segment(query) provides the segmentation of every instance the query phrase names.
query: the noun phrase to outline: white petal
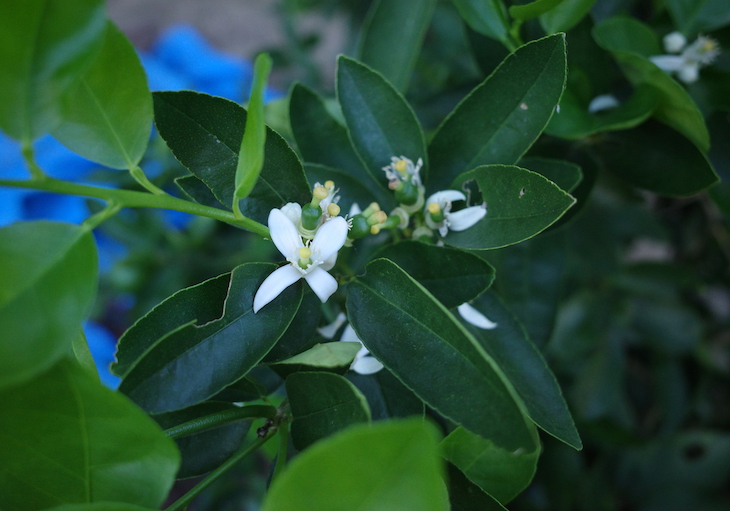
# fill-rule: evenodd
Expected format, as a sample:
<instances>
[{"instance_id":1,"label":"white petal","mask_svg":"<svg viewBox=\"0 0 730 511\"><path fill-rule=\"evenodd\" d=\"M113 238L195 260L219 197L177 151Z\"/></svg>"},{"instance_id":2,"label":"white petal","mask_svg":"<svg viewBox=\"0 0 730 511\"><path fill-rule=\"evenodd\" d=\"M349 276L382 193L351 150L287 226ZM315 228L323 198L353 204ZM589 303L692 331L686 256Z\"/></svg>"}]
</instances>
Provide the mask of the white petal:
<instances>
[{"instance_id":1,"label":"white petal","mask_svg":"<svg viewBox=\"0 0 730 511\"><path fill-rule=\"evenodd\" d=\"M664 49L669 53L679 53L686 46L687 42L686 37L681 33L677 31L674 31L664 36L663 41Z\"/></svg>"},{"instance_id":2,"label":"white petal","mask_svg":"<svg viewBox=\"0 0 730 511\"><path fill-rule=\"evenodd\" d=\"M288 203L281 208L281 212L285 214L292 222L296 227L301 221L301 216L302 210L301 206L297 203Z\"/></svg>"},{"instance_id":3,"label":"white petal","mask_svg":"<svg viewBox=\"0 0 730 511\"><path fill-rule=\"evenodd\" d=\"M269 215L268 224L272 240L277 248L285 258L299 258L298 250L304 246L302 242L301 237L292 221L283 213L278 209L272 209Z\"/></svg>"},{"instance_id":4,"label":"white petal","mask_svg":"<svg viewBox=\"0 0 730 511\"><path fill-rule=\"evenodd\" d=\"M347 342L361 342L355 331L349 323L345 328L341 337L340 341ZM365 350L364 354L370 353L363 345L363 349Z\"/></svg>"},{"instance_id":5,"label":"white petal","mask_svg":"<svg viewBox=\"0 0 730 511\"><path fill-rule=\"evenodd\" d=\"M485 216L487 212L485 207L480 206L472 206L450 214L448 216L449 228L454 231L462 231L474 225Z\"/></svg>"},{"instance_id":6,"label":"white petal","mask_svg":"<svg viewBox=\"0 0 730 511\"><path fill-rule=\"evenodd\" d=\"M323 304L329 297L336 291L338 286L335 278L324 270L319 267L316 267L304 276L304 277L312 289L319 298Z\"/></svg>"},{"instance_id":7,"label":"white petal","mask_svg":"<svg viewBox=\"0 0 730 511\"><path fill-rule=\"evenodd\" d=\"M350 368L357 373L363 375L368 375L373 374L381 370L385 366L375 358L369 355L363 357L355 359Z\"/></svg>"},{"instance_id":8,"label":"white petal","mask_svg":"<svg viewBox=\"0 0 730 511\"><path fill-rule=\"evenodd\" d=\"M338 254L336 251L334 254L322 262L322 263L318 266L326 271L332 270L331 269L335 266L337 259Z\"/></svg>"},{"instance_id":9,"label":"white petal","mask_svg":"<svg viewBox=\"0 0 730 511\"><path fill-rule=\"evenodd\" d=\"M343 313L339 313L335 320L331 323L323 327L317 329L319 334L326 339L332 339L338 330L346 320L346 315Z\"/></svg>"},{"instance_id":10,"label":"white petal","mask_svg":"<svg viewBox=\"0 0 730 511\"><path fill-rule=\"evenodd\" d=\"M338 216L324 223L317 231L311 244L311 248L314 253L318 254L318 259L323 260L329 259L332 255L337 253L344 244L346 240L348 232L348 226L346 220L342 217Z\"/></svg>"},{"instance_id":11,"label":"white petal","mask_svg":"<svg viewBox=\"0 0 730 511\"><path fill-rule=\"evenodd\" d=\"M616 97L610 94L603 94L593 98L588 106L588 113L594 113L618 107L620 104Z\"/></svg>"},{"instance_id":12,"label":"white petal","mask_svg":"<svg viewBox=\"0 0 730 511\"><path fill-rule=\"evenodd\" d=\"M464 320L477 327L483 329L493 329L497 327L497 323L491 321L474 307L467 303L465 303L456 308Z\"/></svg>"},{"instance_id":13,"label":"white petal","mask_svg":"<svg viewBox=\"0 0 730 511\"><path fill-rule=\"evenodd\" d=\"M462 192L455 190L442 190L431 195L426 201L426 207L431 203L437 202L440 203L444 201L454 202L460 200L466 200L466 196Z\"/></svg>"},{"instance_id":14,"label":"white petal","mask_svg":"<svg viewBox=\"0 0 730 511\"><path fill-rule=\"evenodd\" d=\"M661 69L667 72L678 71L683 65L685 60L682 56L670 55L660 55L658 56L653 56L649 57L652 62Z\"/></svg>"},{"instance_id":15,"label":"white petal","mask_svg":"<svg viewBox=\"0 0 730 511\"><path fill-rule=\"evenodd\" d=\"M362 211L358 204L359 203L354 202L351 206L351 207L348 214L349 217L352 217L358 214L362 213Z\"/></svg>"},{"instance_id":16,"label":"white petal","mask_svg":"<svg viewBox=\"0 0 730 511\"><path fill-rule=\"evenodd\" d=\"M257 291L254 298L253 309L255 313L279 295L286 288L299 280L303 276L300 272L290 264L279 268L273 272L266 278Z\"/></svg>"},{"instance_id":17,"label":"white petal","mask_svg":"<svg viewBox=\"0 0 730 511\"><path fill-rule=\"evenodd\" d=\"M685 65L678 71L677 76L682 82L690 84L691 83L695 83L699 78L699 64L695 63L691 63Z\"/></svg>"}]
</instances>

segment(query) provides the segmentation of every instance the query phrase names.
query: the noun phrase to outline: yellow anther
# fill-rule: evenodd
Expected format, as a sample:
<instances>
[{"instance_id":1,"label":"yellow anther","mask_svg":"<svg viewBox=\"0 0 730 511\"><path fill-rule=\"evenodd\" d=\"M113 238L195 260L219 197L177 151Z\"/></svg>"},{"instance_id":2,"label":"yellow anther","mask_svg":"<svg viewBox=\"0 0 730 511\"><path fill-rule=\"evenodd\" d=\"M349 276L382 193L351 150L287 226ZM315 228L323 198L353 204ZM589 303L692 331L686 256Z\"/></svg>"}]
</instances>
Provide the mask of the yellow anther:
<instances>
[{"instance_id":1,"label":"yellow anther","mask_svg":"<svg viewBox=\"0 0 730 511\"><path fill-rule=\"evenodd\" d=\"M326 188L322 186L318 186L314 188L313 195L315 199L321 200L325 199L328 195L328 192Z\"/></svg>"},{"instance_id":2,"label":"yellow anther","mask_svg":"<svg viewBox=\"0 0 730 511\"><path fill-rule=\"evenodd\" d=\"M333 203L332 203L328 205L327 210L327 211L330 216L336 216L340 213L341 209L337 204Z\"/></svg>"},{"instance_id":3,"label":"yellow anther","mask_svg":"<svg viewBox=\"0 0 730 511\"><path fill-rule=\"evenodd\" d=\"M396 162L394 166L395 168L400 174L405 175L407 171L407 164L405 160L401 159Z\"/></svg>"},{"instance_id":4,"label":"yellow anther","mask_svg":"<svg viewBox=\"0 0 730 511\"><path fill-rule=\"evenodd\" d=\"M310 248L306 247L301 247L299 250L299 255L301 259L308 259L311 257L312 253Z\"/></svg>"},{"instance_id":5,"label":"yellow anther","mask_svg":"<svg viewBox=\"0 0 730 511\"><path fill-rule=\"evenodd\" d=\"M334 189L335 185L334 181L330 180L329 180L324 183L324 186L327 191Z\"/></svg>"},{"instance_id":6,"label":"yellow anther","mask_svg":"<svg viewBox=\"0 0 730 511\"><path fill-rule=\"evenodd\" d=\"M372 225L370 229L370 233L373 235L376 235L380 233L381 227L378 225Z\"/></svg>"},{"instance_id":7,"label":"yellow anther","mask_svg":"<svg viewBox=\"0 0 730 511\"><path fill-rule=\"evenodd\" d=\"M440 204L436 202L433 202L428 205L428 209L429 213L434 214L438 214L441 210Z\"/></svg>"}]
</instances>

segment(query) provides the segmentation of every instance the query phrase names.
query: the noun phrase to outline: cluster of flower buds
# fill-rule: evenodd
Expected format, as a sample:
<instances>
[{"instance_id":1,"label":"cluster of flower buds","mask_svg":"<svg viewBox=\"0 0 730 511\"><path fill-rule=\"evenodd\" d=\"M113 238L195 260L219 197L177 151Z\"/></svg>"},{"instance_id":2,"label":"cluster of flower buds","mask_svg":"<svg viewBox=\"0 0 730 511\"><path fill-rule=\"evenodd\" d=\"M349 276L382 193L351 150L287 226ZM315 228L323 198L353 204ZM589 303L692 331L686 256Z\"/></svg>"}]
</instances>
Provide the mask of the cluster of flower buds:
<instances>
[{"instance_id":1,"label":"cluster of flower buds","mask_svg":"<svg viewBox=\"0 0 730 511\"><path fill-rule=\"evenodd\" d=\"M377 202L372 202L364 211L357 213L357 208L353 212L355 213L348 221L350 225L349 239L354 240L367 236L369 234L375 235L380 233L381 229L388 229L398 227L402 220L397 216L389 216L382 210Z\"/></svg>"},{"instance_id":2,"label":"cluster of flower buds","mask_svg":"<svg viewBox=\"0 0 730 511\"><path fill-rule=\"evenodd\" d=\"M323 185L316 183L313 190L312 200L301 208L299 225L302 236L307 239L312 239L317 229L326 221L340 214L340 208L337 203L339 197L335 196L336 191L334 182L330 180Z\"/></svg>"}]
</instances>

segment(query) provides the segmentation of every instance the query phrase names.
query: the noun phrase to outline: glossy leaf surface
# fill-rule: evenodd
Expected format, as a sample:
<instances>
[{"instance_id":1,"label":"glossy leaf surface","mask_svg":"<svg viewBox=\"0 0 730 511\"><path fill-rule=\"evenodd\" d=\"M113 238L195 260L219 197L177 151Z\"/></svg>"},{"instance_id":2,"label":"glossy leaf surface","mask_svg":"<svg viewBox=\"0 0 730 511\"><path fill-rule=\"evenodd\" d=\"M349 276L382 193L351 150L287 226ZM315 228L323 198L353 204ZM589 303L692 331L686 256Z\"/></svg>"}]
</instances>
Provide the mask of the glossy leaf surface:
<instances>
[{"instance_id":1,"label":"glossy leaf surface","mask_svg":"<svg viewBox=\"0 0 730 511\"><path fill-rule=\"evenodd\" d=\"M63 122L52 132L55 138L73 151L91 160L106 166L119 169L132 169L139 163L147 147L153 120L152 98L148 88L145 73L133 46L115 25L108 21L105 39L100 51L79 82L63 96Z\"/></svg>"},{"instance_id":2,"label":"glossy leaf surface","mask_svg":"<svg viewBox=\"0 0 730 511\"><path fill-rule=\"evenodd\" d=\"M65 353L71 352L73 340L79 335L82 322L89 312L96 294L97 280L97 252L90 230L75 225L45 222L18 222L0 230L0 322L3 326L2 339L0 343L0 387L19 383L48 368Z\"/></svg>"},{"instance_id":3,"label":"glossy leaf surface","mask_svg":"<svg viewBox=\"0 0 730 511\"><path fill-rule=\"evenodd\" d=\"M514 5L509 8L510 15L514 18L524 21L537 17L553 9L565 0L535 0L531 2L523 5Z\"/></svg>"},{"instance_id":4,"label":"glossy leaf surface","mask_svg":"<svg viewBox=\"0 0 730 511\"><path fill-rule=\"evenodd\" d=\"M355 386L340 375L323 372L296 372L286 378L286 388L292 411L291 437L295 447L301 451L318 441L352 425L370 421L370 411L366 399ZM338 343L342 344L356 344L354 343Z\"/></svg>"},{"instance_id":5,"label":"glossy leaf surface","mask_svg":"<svg viewBox=\"0 0 730 511\"><path fill-rule=\"evenodd\" d=\"M526 44L507 57L493 73L460 102L451 114L442 122L429 145L431 175L427 185L430 190L446 189L462 173L487 164L514 164L526 152L546 126L562 93L566 76L565 35L555 35Z\"/></svg>"},{"instance_id":6,"label":"glossy leaf surface","mask_svg":"<svg viewBox=\"0 0 730 511\"><path fill-rule=\"evenodd\" d=\"M506 511L505 507L470 481L467 478L462 472L453 465L449 463L448 469L449 497L452 511Z\"/></svg>"},{"instance_id":7,"label":"glossy leaf surface","mask_svg":"<svg viewBox=\"0 0 730 511\"><path fill-rule=\"evenodd\" d=\"M579 23L589 12L596 0L565 0L559 5L540 16L540 21L543 28L548 34L553 34L567 31Z\"/></svg>"},{"instance_id":8,"label":"glossy leaf surface","mask_svg":"<svg viewBox=\"0 0 730 511\"><path fill-rule=\"evenodd\" d=\"M569 193L576 189L583 177L581 169L577 164L564 160L559 160L551 158L537 157L527 157L520 160L519 166L528 169L541 175L554 183L563 190Z\"/></svg>"},{"instance_id":9,"label":"glossy leaf surface","mask_svg":"<svg viewBox=\"0 0 730 511\"><path fill-rule=\"evenodd\" d=\"M338 511L344 509L356 509L360 511L403 510L410 509L424 511L447 511L448 504L441 479L442 467L436 451L436 433L432 427L419 419L353 427L315 445L296 458L273 484L261 511Z\"/></svg>"},{"instance_id":10,"label":"glossy leaf surface","mask_svg":"<svg viewBox=\"0 0 730 511\"><path fill-rule=\"evenodd\" d=\"M361 346L357 343L351 342L330 342L316 344L311 348L290 358L271 364L271 367L280 374L285 375L295 372L302 371L313 371L317 370L332 371L340 374L344 374L350 366Z\"/></svg>"},{"instance_id":11,"label":"glossy leaf surface","mask_svg":"<svg viewBox=\"0 0 730 511\"><path fill-rule=\"evenodd\" d=\"M374 356L424 401L443 415L472 431L509 449L515 449L530 442L530 433L517 396L499 367L470 333L428 292L394 263L386 259L378 259L367 266L365 275L351 283L347 301L348 317L357 334Z\"/></svg>"},{"instance_id":12,"label":"glossy leaf surface","mask_svg":"<svg viewBox=\"0 0 730 511\"><path fill-rule=\"evenodd\" d=\"M459 232L450 231L445 240L447 244L472 249L488 249L497 248L520 242L537 234L555 222L575 203L575 199L562 190L558 186L541 175L519 167L503 165L490 165L481 167L461 175L455 187L459 188L470 181L475 180L487 208L487 215L481 220L467 230Z\"/></svg>"},{"instance_id":13,"label":"glossy leaf surface","mask_svg":"<svg viewBox=\"0 0 730 511\"><path fill-rule=\"evenodd\" d=\"M0 453L0 463L4 469L0 474L0 506L6 510L34 510L74 502L116 501L155 508L162 504L173 482L180 458L177 449L154 422L124 397L103 387L74 362L64 359L49 370L27 384L0 392L0 427L4 445Z\"/></svg>"},{"instance_id":14,"label":"glossy leaf surface","mask_svg":"<svg viewBox=\"0 0 730 511\"><path fill-rule=\"evenodd\" d=\"M507 20L507 15L506 10L503 4L500 0L455 0L454 3L461 16L472 29L481 34L502 41L506 41L508 37L509 24Z\"/></svg>"},{"instance_id":15,"label":"glossy leaf surface","mask_svg":"<svg viewBox=\"0 0 730 511\"><path fill-rule=\"evenodd\" d=\"M161 338L148 338L148 348L125 375L119 389L149 413L159 413L181 409L201 402L241 378L267 354L287 328L299 307L302 291L300 283L288 288L264 309L254 315L252 308L254 295L263 281L275 267L264 263L250 263L237 267L232 274L223 316L207 323L190 322Z\"/></svg>"}]
</instances>

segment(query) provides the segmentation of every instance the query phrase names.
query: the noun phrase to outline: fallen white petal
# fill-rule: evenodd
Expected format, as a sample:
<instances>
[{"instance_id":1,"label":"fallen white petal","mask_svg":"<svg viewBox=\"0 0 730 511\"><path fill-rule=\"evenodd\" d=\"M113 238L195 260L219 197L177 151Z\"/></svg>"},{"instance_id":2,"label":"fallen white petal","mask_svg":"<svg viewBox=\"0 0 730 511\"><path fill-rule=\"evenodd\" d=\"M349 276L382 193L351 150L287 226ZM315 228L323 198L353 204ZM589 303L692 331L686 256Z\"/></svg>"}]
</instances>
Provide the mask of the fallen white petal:
<instances>
[{"instance_id":1,"label":"fallen white petal","mask_svg":"<svg viewBox=\"0 0 730 511\"><path fill-rule=\"evenodd\" d=\"M342 217L335 217L322 225L317 231L310 247L314 253L318 254L318 258L323 261L329 259L332 255L337 253L344 244L346 240L348 232L348 228L346 220Z\"/></svg>"},{"instance_id":2,"label":"fallen white petal","mask_svg":"<svg viewBox=\"0 0 730 511\"><path fill-rule=\"evenodd\" d=\"M326 271L318 267L316 267L304 276L304 277L312 289L321 301L323 304L336 291L338 286L335 278Z\"/></svg>"},{"instance_id":3,"label":"fallen white petal","mask_svg":"<svg viewBox=\"0 0 730 511\"><path fill-rule=\"evenodd\" d=\"M381 370L385 366L375 358L367 354L366 356L355 359L350 368L357 373L363 375L368 375L373 374Z\"/></svg>"},{"instance_id":4,"label":"fallen white petal","mask_svg":"<svg viewBox=\"0 0 730 511\"><path fill-rule=\"evenodd\" d=\"M457 310L464 320L477 327L483 329L493 329L497 327L497 323L491 321L474 307L467 303L465 303L458 306Z\"/></svg>"},{"instance_id":5,"label":"fallen white petal","mask_svg":"<svg viewBox=\"0 0 730 511\"><path fill-rule=\"evenodd\" d=\"M318 333L326 339L332 339L336 333L342 325L347 319L345 313L339 313L333 322L323 327L317 329Z\"/></svg>"},{"instance_id":6,"label":"fallen white petal","mask_svg":"<svg viewBox=\"0 0 730 511\"><path fill-rule=\"evenodd\" d=\"M472 206L450 214L448 215L449 229L456 231L462 231L473 226L487 214L486 208L479 206Z\"/></svg>"},{"instance_id":7,"label":"fallen white petal","mask_svg":"<svg viewBox=\"0 0 730 511\"><path fill-rule=\"evenodd\" d=\"M253 308L255 314L263 307L269 303L281 293L286 288L299 280L303 276L300 272L290 264L279 268L273 272L266 278L257 291L254 299Z\"/></svg>"},{"instance_id":8,"label":"fallen white petal","mask_svg":"<svg viewBox=\"0 0 730 511\"><path fill-rule=\"evenodd\" d=\"M272 209L268 218L268 225L272 240L279 251L287 258L299 258L298 251L303 245L301 237L292 221L283 213L277 209Z\"/></svg>"}]
</instances>

